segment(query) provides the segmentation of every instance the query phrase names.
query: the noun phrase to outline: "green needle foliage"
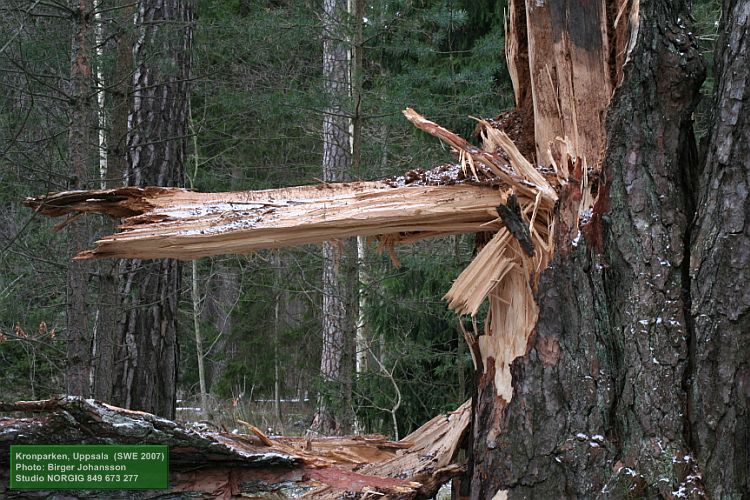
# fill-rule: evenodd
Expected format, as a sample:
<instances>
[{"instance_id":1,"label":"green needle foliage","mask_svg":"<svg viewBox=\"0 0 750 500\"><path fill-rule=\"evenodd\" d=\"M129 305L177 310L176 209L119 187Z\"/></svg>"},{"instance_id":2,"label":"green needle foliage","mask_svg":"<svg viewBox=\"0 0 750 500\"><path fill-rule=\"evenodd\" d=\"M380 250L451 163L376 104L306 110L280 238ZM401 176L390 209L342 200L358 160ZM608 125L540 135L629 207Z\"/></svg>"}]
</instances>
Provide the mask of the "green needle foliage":
<instances>
[{"instance_id":1,"label":"green needle foliage","mask_svg":"<svg viewBox=\"0 0 750 500\"><path fill-rule=\"evenodd\" d=\"M365 323L369 330L369 369L357 379L355 391L358 403L357 415L366 429L393 435L393 423L389 414L400 400L396 415L400 436L404 436L438 413L453 410L462 403L467 394L460 394L460 389L468 381L459 379L471 370L471 360L467 351L459 355L459 343L464 342L455 313L449 311L442 297L471 257L472 238L463 237L458 242L452 237L418 244L416 249L400 251L401 267L395 268L388 257L382 255L375 259L369 268L372 280L367 290L367 306L365 310ZM431 252L432 258L426 258L425 252Z\"/></svg>"}]
</instances>

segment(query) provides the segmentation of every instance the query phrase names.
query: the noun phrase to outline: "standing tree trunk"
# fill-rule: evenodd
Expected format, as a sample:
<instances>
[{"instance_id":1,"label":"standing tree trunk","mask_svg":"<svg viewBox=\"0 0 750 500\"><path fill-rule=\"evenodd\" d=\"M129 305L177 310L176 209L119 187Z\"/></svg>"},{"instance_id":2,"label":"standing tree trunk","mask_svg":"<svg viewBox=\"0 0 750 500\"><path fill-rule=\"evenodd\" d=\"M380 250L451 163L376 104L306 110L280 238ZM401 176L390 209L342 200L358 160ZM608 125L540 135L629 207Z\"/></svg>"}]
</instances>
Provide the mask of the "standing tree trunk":
<instances>
[{"instance_id":1,"label":"standing tree trunk","mask_svg":"<svg viewBox=\"0 0 750 500\"><path fill-rule=\"evenodd\" d=\"M727 0L724 5L722 35L717 44L717 80L714 123L704 169L700 178L697 221L692 235L691 276L692 315L694 326L691 348L688 407L692 442L708 493L711 498L745 498L750 490L750 340L750 296L747 286L750 275L750 239L747 222L750 215L749 181L750 165L750 6L749 0Z\"/></svg>"},{"instance_id":2,"label":"standing tree trunk","mask_svg":"<svg viewBox=\"0 0 750 500\"><path fill-rule=\"evenodd\" d=\"M344 356L347 351L347 339L350 328L351 301L346 299L351 295L351 283L346 282L353 246L351 238L343 242L328 241L323 244L323 342L321 356L321 374L323 385L318 401L318 406L310 431L327 434L339 434L346 431L342 416L347 401L342 402L341 395L351 383L351 373L346 372ZM323 65L324 93L327 105L323 120L323 176L325 182L341 182L347 180L351 167L350 119L347 115L347 102L350 91L350 73L349 50L343 28L348 17L346 0L325 0L323 4Z\"/></svg>"},{"instance_id":3,"label":"standing tree trunk","mask_svg":"<svg viewBox=\"0 0 750 500\"><path fill-rule=\"evenodd\" d=\"M192 10L188 2L181 0L141 0L137 14L138 35L134 46L135 68L133 76L133 101L129 119L127 184L133 186L184 186L187 157L190 64L192 36ZM125 264L124 292L125 298L125 315L118 334L123 351L120 355L115 400L119 404L171 418L175 412L178 352L177 321L181 266L174 260L142 261L133 259Z\"/></svg>"},{"instance_id":4,"label":"standing tree trunk","mask_svg":"<svg viewBox=\"0 0 750 500\"><path fill-rule=\"evenodd\" d=\"M362 159L362 132L363 126L362 103L363 99L364 13L364 0L349 0L348 10L352 19L354 36L351 50L352 54L350 67L351 81L351 94L353 107L351 132L352 170L357 179L362 179L361 163ZM357 312L354 330L354 371L357 378L368 371L368 360L370 349L369 333L365 318L366 300L366 287L369 280L367 269L367 241L363 236L356 236L356 256L355 273ZM353 412L353 432L359 433L364 431L355 412ZM350 292L355 292L354 285Z\"/></svg>"},{"instance_id":5,"label":"standing tree trunk","mask_svg":"<svg viewBox=\"0 0 750 500\"><path fill-rule=\"evenodd\" d=\"M198 260L191 261L191 286L192 314L196 352L200 395L201 413L204 419L208 419L211 416L208 408L208 397L206 380L205 361L205 356L203 344L203 335L201 331L201 306L202 302L200 298ZM197 176L200 163L197 135L192 116L192 109L189 105L189 129L192 136L193 156L193 172L192 176L188 176L190 189L194 190L194 183Z\"/></svg>"},{"instance_id":6,"label":"standing tree trunk","mask_svg":"<svg viewBox=\"0 0 750 500\"><path fill-rule=\"evenodd\" d=\"M134 10L129 0L120 0L120 9L117 16L117 28L112 38L114 45L115 71L109 97L110 110L109 133L106 143L106 172L104 176L104 187L109 189L121 186L123 175L127 171L126 153L129 101L129 79L132 69L132 42L129 29L132 24ZM120 300L119 293L121 260L99 262L99 287L97 331L93 347L93 396L102 401L111 401L113 395L115 367L115 356L118 350L117 341L118 319L120 315ZM102 221L102 231L106 234L113 231L116 225L114 220L108 218Z\"/></svg>"},{"instance_id":7,"label":"standing tree trunk","mask_svg":"<svg viewBox=\"0 0 750 500\"><path fill-rule=\"evenodd\" d=\"M527 0L525 11L511 1L515 19L529 32L525 40L515 40L511 61L528 61L531 73L520 67L514 80L529 82L532 89L537 156L543 164L561 163L554 146L556 136L566 137L568 150L578 157L579 186L563 186L557 210L557 243L551 266L543 272L537 289L538 321L518 352L506 359L493 358L491 348L483 351L474 416L472 498L490 498L498 494L513 498L566 498L604 495L616 498L667 497L681 493L695 495L702 487L689 413L689 393L697 349L690 314L690 227L694 208L692 187L698 163L690 119L705 72L689 28L685 2L612 2L539 4ZM502 334L502 325L490 324L489 336Z\"/></svg>"},{"instance_id":8,"label":"standing tree trunk","mask_svg":"<svg viewBox=\"0 0 750 500\"><path fill-rule=\"evenodd\" d=\"M74 23L74 33L72 41L71 76L71 101L68 150L70 169L70 190L86 189L86 184L92 175L92 157L90 132L92 83L91 50L92 25L90 16L92 8L91 0L76 0L71 3ZM71 261L68 268L67 285L67 394L88 397L90 392L91 336L89 329L87 298L88 278L90 264L80 261ZM68 254L73 257L88 246L88 227L85 221L73 220L68 235Z\"/></svg>"}]
</instances>

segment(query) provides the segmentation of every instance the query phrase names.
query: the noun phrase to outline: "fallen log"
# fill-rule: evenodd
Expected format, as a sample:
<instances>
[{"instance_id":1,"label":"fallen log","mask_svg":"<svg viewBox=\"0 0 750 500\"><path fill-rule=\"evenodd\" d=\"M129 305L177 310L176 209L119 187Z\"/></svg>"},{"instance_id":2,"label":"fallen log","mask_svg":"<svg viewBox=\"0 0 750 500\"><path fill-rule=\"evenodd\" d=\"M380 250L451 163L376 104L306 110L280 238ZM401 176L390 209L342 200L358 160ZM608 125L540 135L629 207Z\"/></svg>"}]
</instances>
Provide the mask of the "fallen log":
<instances>
[{"instance_id":1,"label":"fallen log","mask_svg":"<svg viewBox=\"0 0 750 500\"><path fill-rule=\"evenodd\" d=\"M426 119L410 108L403 113L415 125L449 144L459 157L459 164L439 167L430 171L412 171L403 176L382 181L316 185L268 190L225 193L199 193L177 188L148 187L144 188L126 187L106 190L61 192L26 199L24 203L45 216L70 215L70 220L83 213L100 213L123 219L118 233L100 239L93 250L83 252L75 258L132 258L151 259L168 257L184 260L222 254L241 254L264 248L278 248L339 239L355 235L377 237L387 246L430 237L499 230L503 226L495 207L505 204L509 195L517 196L521 207L531 219L531 227L537 222L531 213L548 214L553 208L558 196L549 180L528 162L504 133L479 119L485 149L477 148L451 132ZM539 232L548 233L547 217L538 217Z\"/></svg>"},{"instance_id":2,"label":"fallen log","mask_svg":"<svg viewBox=\"0 0 750 500\"><path fill-rule=\"evenodd\" d=\"M97 401L71 397L60 397L48 400L0 403L0 411L14 416L0 417L0 495L4 498L24 497L28 492L8 490L10 444L164 444L169 446L169 490L127 491L127 498L176 498L190 496L217 498L273 496L277 498L359 498L366 494L399 499L427 498L435 494L440 485L462 472L462 466L452 463L468 426L470 410L468 402L450 415L437 417L401 441L393 443L382 436L363 436L307 439L269 437L266 441L254 435L207 431L197 427L189 427L146 413L119 408ZM102 492L66 492L66 498L102 498ZM106 496L112 498L120 492L107 492ZM35 492L44 497L54 492Z\"/></svg>"}]
</instances>

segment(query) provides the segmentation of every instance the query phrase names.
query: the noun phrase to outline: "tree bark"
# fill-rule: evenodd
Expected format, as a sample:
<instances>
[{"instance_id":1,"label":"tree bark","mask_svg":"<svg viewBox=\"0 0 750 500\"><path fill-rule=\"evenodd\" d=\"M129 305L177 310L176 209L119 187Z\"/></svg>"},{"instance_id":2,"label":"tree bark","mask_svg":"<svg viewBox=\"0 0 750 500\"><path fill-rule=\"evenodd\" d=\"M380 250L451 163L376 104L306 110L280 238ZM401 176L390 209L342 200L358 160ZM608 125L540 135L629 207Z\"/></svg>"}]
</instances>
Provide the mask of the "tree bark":
<instances>
[{"instance_id":1,"label":"tree bark","mask_svg":"<svg viewBox=\"0 0 750 500\"><path fill-rule=\"evenodd\" d=\"M29 491L7 490L10 474L10 446L21 444L161 444L169 447L169 487L156 493L163 498L297 498L304 494L305 498L327 499L379 497L404 500L432 498L441 485L460 473L463 468L451 462L469 421L469 404L465 404L449 414L437 416L400 442L388 441L384 436L376 435L336 438L269 438L256 428L242 421L252 432L246 434L209 431L183 427L177 423L145 413L131 411L94 400L67 396L49 400L10 403L0 402L0 412L15 412L15 418L0 418L0 497L5 498L29 498ZM153 491L68 491L64 498L155 498ZM59 491L35 491L34 498L60 498ZM34 417L24 417L23 413L34 413Z\"/></svg>"},{"instance_id":2,"label":"tree bark","mask_svg":"<svg viewBox=\"0 0 750 500\"><path fill-rule=\"evenodd\" d=\"M607 145L598 161L595 154L597 120L582 125L594 129L579 135L578 154L588 152L587 163L594 166L601 162L602 175L588 223L583 223L577 247L563 233L571 205L577 208L580 191L562 189L557 214L558 244L553 262L542 275L537 294L540 318L523 354L511 363L512 396L509 402L495 385L496 360L490 357L479 374L474 422L472 498L490 498L499 493L510 498L552 498L598 496L627 498L697 494L702 488L687 415L688 387L694 345L687 297L690 222L693 217L690 184L697 165L690 118L704 70L688 26L684 3L662 1L645 3L630 12L639 18L630 37L636 43L628 53L621 82L610 58L602 64L616 89L608 106L602 134ZM598 33L600 20L570 4L564 15L552 11L550 32L568 32L571 50L584 58L589 48L601 43L579 34ZM536 123L538 158L549 158L539 142L556 130L567 133L569 114L555 125ZM612 23L613 4L594 7ZM539 19L534 4L527 2L528 19ZM529 56L531 62L546 55L538 53ZM577 95L566 104L575 105ZM612 34L602 40L612 43Z\"/></svg>"},{"instance_id":3,"label":"tree bark","mask_svg":"<svg viewBox=\"0 0 750 500\"><path fill-rule=\"evenodd\" d=\"M364 0L349 0L348 10L352 18L354 35L352 46L351 69L351 91L353 107L352 120L352 138L351 143L352 161L351 170L358 180L362 178L361 164L362 158L362 140L363 118L362 111L363 89L363 66L364 44L363 34L364 22ZM356 264L356 284L357 316L355 330L354 355L355 359L355 373L357 377L368 370L368 353L370 349L368 335L368 330L365 320L364 311L366 307L366 284L369 280L366 260L367 250L365 238L359 235L356 240L357 253ZM359 424L355 414L355 428L359 429Z\"/></svg>"},{"instance_id":4,"label":"tree bark","mask_svg":"<svg viewBox=\"0 0 750 500\"><path fill-rule=\"evenodd\" d=\"M750 166L750 22L750 3L746 0L729 0L724 3L721 36L717 44L716 71L717 79L714 122L704 169L700 177L697 220L692 239L691 270L692 317L695 326L691 345L689 413L692 439L708 493L711 498L745 498L750 490L750 342L750 297L746 284L750 278L750 237L747 224L750 208L748 189Z\"/></svg>"},{"instance_id":5,"label":"tree bark","mask_svg":"<svg viewBox=\"0 0 750 500\"><path fill-rule=\"evenodd\" d=\"M128 82L133 68L132 41L129 30L133 20L134 9L128 0L121 0L120 10L118 14L118 25L113 37L115 60L115 69L109 98L110 108L110 128L107 143L107 157L104 187L109 189L121 186L123 177L127 170L127 157L126 153L130 86ZM115 382L115 357L118 350L117 342L118 320L121 316L120 283L121 260L99 262L98 326L93 348L93 397L103 401L111 401ZM113 219L105 218L102 223L102 231L106 234L113 232L116 224Z\"/></svg>"},{"instance_id":6,"label":"tree bark","mask_svg":"<svg viewBox=\"0 0 750 500\"><path fill-rule=\"evenodd\" d=\"M318 406L310 431L327 434L339 434L346 431L342 417L347 406L346 396L342 404L340 395L351 385L351 374L345 371L345 355L352 322L349 297L353 282L349 279L352 254L357 255L353 239L349 238L342 242L326 241L323 245L323 297L322 320L323 339L320 368L323 387L318 398ZM346 0L325 0L323 4L323 61L324 95L328 102L323 119L323 181L328 182L340 182L349 180L352 159L351 150L350 121L346 105L351 88L349 53L344 30L348 16Z\"/></svg>"},{"instance_id":7,"label":"tree bark","mask_svg":"<svg viewBox=\"0 0 750 500\"><path fill-rule=\"evenodd\" d=\"M71 101L68 150L70 169L70 189L85 189L92 175L91 125L92 59L91 40L93 33L90 15L92 4L90 0L78 0L71 3L75 29L72 41L70 85L71 85ZM67 371L66 376L67 392L72 395L86 397L90 394L91 341L87 300L88 279L91 266L87 263L74 261L69 264L67 279ZM87 246L89 235L88 225L85 221L71 220L67 243L69 256L73 257Z\"/></svg>"},{"instance_id":8,"label":"tree bark","mask_svg":"<svg viewBox=\"0 0 750 500\"><path fill-rule=\"evenodd\" d=\"M127 186L184 186L187 157L190 64L192 35L192 7L182 0L142 0L138 7L136 24L139 30L134 47L135 64L132 107L129 119ZM119 355L118 374L114 397L118 404L172 418L175 412L178 352L177 321L181 267L175 260L142 261L133 260L125 263L124 293L125 297L125 315L118 334L122 351Z\"/></svg>"}]
</instances>

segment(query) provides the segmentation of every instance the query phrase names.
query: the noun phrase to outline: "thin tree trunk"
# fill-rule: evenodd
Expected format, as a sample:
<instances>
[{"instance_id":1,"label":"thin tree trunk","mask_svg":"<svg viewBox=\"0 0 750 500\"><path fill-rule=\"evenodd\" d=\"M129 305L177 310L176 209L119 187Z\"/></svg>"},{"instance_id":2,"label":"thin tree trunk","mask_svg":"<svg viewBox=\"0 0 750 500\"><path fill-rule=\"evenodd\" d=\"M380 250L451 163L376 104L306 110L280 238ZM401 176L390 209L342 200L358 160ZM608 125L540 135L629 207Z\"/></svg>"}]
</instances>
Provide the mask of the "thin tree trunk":
<instances>
[{"instance_id":1,"label":"thin tree trunk","mask_svg":"<svg viewBox=\"0 0 750 500\"><path fill-rule=\"evenodd\" d=\"M351 47L350 73L351 93L353 109L351 123L352 132L351 137L352 151L351 170L358 180L362 179L361 169L363 118L362 112L363 90L363 67L364 45L363 35L364 13L364 0L348 0L348 12L352 20L354 35Z\"/></svg>"},{"instance_id":2,"label":"thin tree trunk","mask_svg":"<svg viewBox=\"0 0 750 500\"><path fill-rule=\"evenodd\" d=\"M209 414L208 407L208 400L205 370L205 356L203 346L203 339L200 326L201 321L201 304L199 286L199 281L198 260L192 260L191 265L191 272L192 276L191 283L192 315L196 348L201 408L201 412L204 418L208 418ZM189 128L192 135L194 168L192 176L188 176L190 189L194 189L194 185L195 179L198 173L199 163L199 156L197 135L192 118L192 109L189 109Z\"/></svg>"},{"instance_id":3,"label":"thin tree trunk","mask_svg":"<svg viewBox=\"0 0 750 500\"><path fill-rule=\"evenodd\" d=\"M98 133L99 171L100 185L101 189L107 189L108 161L107 132L108 121L106 113L104 88L105 84L103 68L104 60L104 30L101 13L101 7L104 0L100 0L96 5L94 14L95 30L96 54L96 62L97 102Z\"/></svg>"},{"instance_id":4,"label":"thin tree trunk","mask_svg":"<svg viewBox=\"0 0 750 500\"><path fill-rule=\"evenodd\" d=\"M187 155L190 62L192 37L192 10L189 4L181 0L141 0L137 14L138 35L134 48L136 63L133 78L133 97L128 138L128 185L184 186ZM144 261L134 260L125 263L126 314L119 335L124 350L116 390L118 404L172 418L175 411L178 355L177 320L181 267L175 260Z\"/></svg>"},{"instance_id":5,"label":"thin tree trunk","mask_svg":"<svg viewBox=\"0 0 750 500\"><path fill-rule=\"evenodd\" d=\"M368 330L365 317L365 309L367 306L367 299L366 295L369 278L366 268L367 251L365 238L361 236L357 236L357 266L358 284L359 288L358 293L358 314L356 328L356 374L358 376L368 371L368 358L370 354L370 343Z\"/></svg>"},{"instance_id":6,"label":"thin tree trunk","mask_svg":"<svg viewBox=\"0 0 750 500\"><path fill-rule=\"evenodd\" d=\"M347 375L344 371L344 355L347 343L347 297L350 293L346 277L349 240L345 242L324 242L323 247L323 342L320 368L323 385L318 401L318 407L310 431L328 434L346 433L341 420L341 391L345 389ZM323 119L323 177L325 182L339 182L347 180L351 167L350 123L345 105L350 92L349 49L346 44L343 29L347 16L347 4L345 0L325 0L323 4L323 58L324 94L328 102ZM333 398L338 392L339 398Z\"/></svg>"},{"instance_id":7,"label":"thin tree trunk","mask_svg":"<svg viewBox=\"0 0 750 500\"><path fill-rule=\"evenodd\" d=\"M274 370L274 416L276 421L277 433L283 433L283 423L281 415L281 401L280 388L281 384L280 375L280 361L279 357L280 333L280 325L281 321L280 312L280 304L282 300L281 284L282 272L282 266L279 251L274 251L272 259L274 270L274 311L273 334Z\"/></svg>"},{"instance_id":8,"label":"thin tree trunk","mask_svg":"<svg viewBox=\"0 0 750 500\"><path fill-rule=\"evenodd\" d=\"M91 99L92 83L91 49L92 27L89 16L92 6L90 0L76 0L71 3L74 19L75 30L72 41L71 74L71 101L68 150L70 169L70 189L75 190L86 189L86 184L92 174L90 136ZM90 390L89 378L91 362L91 334L89 330L87 299L89 264L79 261L71 261L68 268L67 285L67 392L72 395L88 397ZM71 257L85 249L88 243L88 227L85 222L73 220L68 235L68 253Z\"/></svg>"},{"instance_id":9,"label":"thin tree trunk","mask_svg":"<svg viewBox=\"0 0 750 500\"><path fill-rule=\"evenodd\" d=\"M192 312L196 349L201 407L201 412L204 418L208 418L208 401L206 385L204 358L203 340L200 327L200 304L199 281L198 264L197 260L192 260L191 265L192 276L191 283Z\"/></svg>"},{"instance_id":10,"label":"thin tree trunk","mask_svg":"<svg viewBox=\"0 0 750 500\"><path fill-rule=\"evenodd\" d=\"M133 66L132 55L132 42L129 31L133 23L134 8L128 0L121 0L117 30L112 38L115 45L115 67L110 95L110 131L106 146L106 161L105 187L110 189L121 186L123 177L127 170L126 155L126 142L128 122L130 78ZM102 261L98 263L100 276L98 308L98 326L93 348L95 355L93 361L93 396L102 401L112 401L115 382L114 376L116 372L115 357L122 347L118 345L118 319L121 315L120 276L123 261ZM102 223L102 231L106 234L113 232L115 228L115 221L107 217Z\"/></svg>"},{"instance_id":11,"label":"thin tree trunk","mask_svg":"<svg viewBox=\"0 0 750 500\"><path fill-rule=\"evenodd\" d=\"M363 117L361 112L363 97L363 66L364 44L363 38L364 12L364 0L349 0L348 10L352 19L354 31L354 36L351 51L351 92L353 108L351 129L352 157L352 171L357 179L361 179ZM364 236L357 236L356 241L357 252L355 270L357 288L351 287L355 296L353 300L357 301L357 310L355 328L354 354L355 360L355 374L357 378L368 370L368 358L369 344L367 327L365 319L366 297L366 285L368 278L366 267L366 242ZM358 433L363 431L357 418L356 412L353 411L354 425L354 430Z\"/></svg>"},{"instance_id":12,"label":"thin tree trunk","mask_svg":"<svg viewBox=\"0 0 750 500\"><path fill-rule=\"evenodd\" d=\"M750 297L747 286L750 276L750 240L747 223L750 213L750 199L748 193L750 162L750 0L730 0L725 2L717 50L715 117L705 165L699 181L697 222L692 235L691 274L692 315L694 330L687 362L690 368L688 409L690 420L689 435L696 452L709 498L746 498L750 489L750 317Z\"/></svg>"}]
</instances>

